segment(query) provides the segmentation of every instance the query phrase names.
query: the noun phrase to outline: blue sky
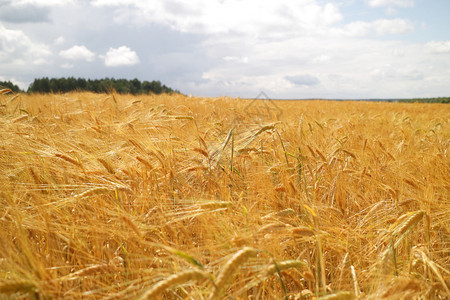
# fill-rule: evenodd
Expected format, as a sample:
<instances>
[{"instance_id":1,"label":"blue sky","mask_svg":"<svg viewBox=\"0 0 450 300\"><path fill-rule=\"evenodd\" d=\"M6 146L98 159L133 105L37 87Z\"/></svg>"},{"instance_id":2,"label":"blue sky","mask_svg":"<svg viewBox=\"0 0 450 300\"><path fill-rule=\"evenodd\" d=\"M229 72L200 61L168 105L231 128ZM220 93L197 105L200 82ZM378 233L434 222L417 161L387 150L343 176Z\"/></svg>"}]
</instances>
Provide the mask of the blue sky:
<instances>
[{"instance_id":1,"label":"blue sky","mask_svg":"<svg viewBox=\"0 0 450 300\"><path fill-rule=\"evenodd\" d=\"M397 98L450 96L450 0L344 0L338 1L310 0L193 0L189 1L167 0L0 0L0 80L9 80L25 88L37 77L132 78L143 80L160 80L166 85L195 96L212 96L255 97L261 90L273 98Z\"/></svg>"}]
</instances>

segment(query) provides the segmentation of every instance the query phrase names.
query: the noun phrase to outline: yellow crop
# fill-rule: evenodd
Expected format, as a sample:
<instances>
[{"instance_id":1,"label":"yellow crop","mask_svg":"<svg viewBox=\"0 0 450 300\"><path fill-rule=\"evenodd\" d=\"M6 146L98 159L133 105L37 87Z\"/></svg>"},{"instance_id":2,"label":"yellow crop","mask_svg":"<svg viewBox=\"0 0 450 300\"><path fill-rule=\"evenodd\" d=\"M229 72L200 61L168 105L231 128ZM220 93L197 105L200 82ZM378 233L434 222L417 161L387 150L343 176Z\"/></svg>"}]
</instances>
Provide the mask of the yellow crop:
<instances>
[{"instance_id":1,"label":"yellow crop","mask_svg":"<svg viewBox=\"0 0 450 300\"><path fill-rule=\"evenodd\" d=\"M413 299L443 299L450 296L450 106L444 104L389 103L334 101L281 101L186 97L181 95L142 96L77 93L53 95L11 95L1 92L0 105L0 298L73 299L148 299L284 299L397 299L404 296Z\"/></svg>"}]
</instances>

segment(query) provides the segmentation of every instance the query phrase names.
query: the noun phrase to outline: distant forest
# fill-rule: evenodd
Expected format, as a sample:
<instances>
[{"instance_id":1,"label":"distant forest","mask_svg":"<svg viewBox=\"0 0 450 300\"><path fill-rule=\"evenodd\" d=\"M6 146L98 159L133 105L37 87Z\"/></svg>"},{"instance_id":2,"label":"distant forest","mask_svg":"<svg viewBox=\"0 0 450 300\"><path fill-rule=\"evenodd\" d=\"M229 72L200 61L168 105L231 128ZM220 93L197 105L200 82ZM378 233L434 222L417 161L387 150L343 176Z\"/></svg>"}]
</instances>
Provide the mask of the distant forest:
<instances>
[{"instance_id":1,"label":"distant forest","mask_svg":"<svg viewBox=\"0 0 450 300\"><path fill-rule=\"evenodd\" d=\"M11 90L16 93L20 92L35 93L64 93L74 91L88 91L98 93L109 93L114 91L123 94L144 94L181 93L178 91L166 86L159 81L144 81L142 82L137 79L127 80L129 79L119 79L109 78L90 80L92 79L76 78L72 77L64 78L49 78L45 77L36 79L32 82L26 91L21 90L18 86L9 81L0 81L0 89L6 88ZM393 102L446 103L450 103L450 97L435 97L433 98L421 98L399 99L363 99L366 101Z\"/></svg>"},{"instance_id":2,"label":"distant forest","mask_svg":"<svg viewBox=\"0 0 450 300\"><path fill-rule=\"evenodd\" d=\"M392 101L401 102L407 102L412 103L416 102L421 103L444 103L449 104L450 102L450 97L439 97L435 98L420 98L404 99L394 100Z\"/></svg>"},{"instance_id":3,"label":"distant forest","mask_svg":"<svg viewBox=\"0 0 450 300\"><path fill-rule=\"evenodd\" d=\"M112 78L96 79L93 80L89 79L69 77L67 78L51 78L46 77L36 79L31 83L26 92L31 93L64 93L74 91L88 91L98 93L108 93L114 91L123 94L146 94L179 93L180 92L164 85L159 81L141 81L137 79L127 80L129 79L116 79ZM14 92L24 92L16 85L8 81L0 81L0 87L11 89Z\"/></svg>"},{"instance_id":4,"label":"distant forest","mask_svg":"<svg viewBox=\"0 0 450 300\"><path fill-rule=\"evenodd\" d=\"M16 85L9 81L0 81L0 89L11 89L13 92L18 93L16 92L21 92L20 88Z\"/></svg>"}]
</instances>

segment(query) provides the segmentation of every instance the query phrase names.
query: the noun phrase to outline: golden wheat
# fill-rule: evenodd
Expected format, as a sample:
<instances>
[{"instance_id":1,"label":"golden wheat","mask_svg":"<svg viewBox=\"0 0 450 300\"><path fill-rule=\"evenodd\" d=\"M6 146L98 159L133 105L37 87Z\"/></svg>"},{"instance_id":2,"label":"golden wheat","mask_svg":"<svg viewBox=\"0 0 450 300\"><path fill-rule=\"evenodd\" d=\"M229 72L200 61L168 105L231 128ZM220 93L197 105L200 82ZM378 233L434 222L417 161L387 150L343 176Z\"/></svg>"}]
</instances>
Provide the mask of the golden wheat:
<instances>
[{"instance_id":1,"label":"golden wheat","mask_svg":"<svg viewBox=\"0 0 450 300\"><path fill-rule=\"evenodd\" d=\"M228 281L230 281L233 274L235 270L249 258L257 254L256 250L249 247L244 247L244 248L235 253L223 268L217 277L213 291L208 298L212 300L217 298L225 287Z\"/></svg>"},{"instance_id":2,"label":"golden wheat","mask_svg":"<svg viewBox=\"0 0 450 300\"><path fill-rule=\"evenodd\" d=\"M0 263L0 298L130 299L143 294L159 299L255 298L262 299L298 298L349 299L397 299L401 297L447 299L449 292L450 239L449 188L450 106L441 104L353 102L345 101L276 101L282 117L252 115L247 106L269 104L230 98L196 98L179 95L109 95L88 93L50 94L10 94L3 90L0 94Z\"/></svg>"},{"instance_id":3,"label":"golden wheat","mask_svg":"<svg viewBox=\"0 0 450 300\"><path fill-rule=\"evenodd\" d=\"M56 152L55 156L74 165L81 168L82 166L82 164L74 159L70 157L63 154L57 153Z\"/></svg>"},{"instance_id":4,"label":"golden wheat","mask_svg":"<svg viewBox=\"0 0 450 300\"><path fill-rule=\"evenodd\" d=\"M143 300L150 299L155 299L156 297L167 289L175 285L179 285L192 280L198 280L202 279L207 278L207 274L201 271L197 270L189 270L187 271L181 272L168 277L167 279L161 281L156 284L150 289L143 294L139 299Z\"/></svg>"},{"instance_id":5,"label":"golden wheat","mask_svg":"<svg viewBox=\"0 0 450 300\"><path fill-rule=\"evenodd\" d=\"M26 281L18 280L16 281L0 282L0 294L4 294L11 295L17 293L33 293L37 292L37 288L36 283L30 281Z\"/></svg>"},{"instance_id":6,"label":"golden wheat","mask_svg":"<svg viewBox=\"0 0 450 300\"><path fill-rule=\"evenodd\" d=\"M317 298L319 300L349 300L358 299L352 293L344 291L340 292L328 295Z\"/></svg>"},{"instance_id":7,"label":"golden wheat","mask_svg":"<svg viewBox=\"0 0 450 300\"><path fill-rule=\"evenodd\" d=\"M400 225L393 231L393 235L401 236L409 230L410 230L415 226L416 226L418 222L422 219L426 212L422 211L416 211L418 212L409 213L404 216L408 218L405 218L407 219L400 223Z\"/></svg>"},{"instance_id":8,"label":"golden wheat","mask_svg":"<svg viewBox=\"0 0 450 300\"><path fill-rule=\"evenodd\" d=\"M303 267L305 266L305 262L296 260L289 260L287 261L283 261L278 263L274 263L274 264L269 266L266 270L266 275L269 276L270 276L276 273L277 272L286 270L292 268L296 268Z\"/></svg>"}]
</instances>

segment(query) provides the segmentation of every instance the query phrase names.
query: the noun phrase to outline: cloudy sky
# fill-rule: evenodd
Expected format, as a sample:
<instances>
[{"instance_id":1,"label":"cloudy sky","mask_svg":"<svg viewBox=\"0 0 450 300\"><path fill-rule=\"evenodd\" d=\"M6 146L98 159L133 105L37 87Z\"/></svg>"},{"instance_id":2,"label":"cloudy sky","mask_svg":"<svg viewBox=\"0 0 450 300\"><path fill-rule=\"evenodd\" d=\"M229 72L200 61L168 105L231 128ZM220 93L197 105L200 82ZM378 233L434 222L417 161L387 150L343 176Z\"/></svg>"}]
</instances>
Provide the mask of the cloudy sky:
<instances>
[{"instance_id":1,"label":"cloudy sky","mask_svg":"<svg viewBox=\"0 0 450 300\"><path fill-rule=\"evenodd\" d=\"M273 98L393 98L450 96L450 0L444 0L235 0L0 0L0 80L10 80L25 89L37 77L81 77L94 79L108 77L147 80L157 80L184 93L199 96L223 96L255 97L261 90Z\"/></svg>"}]
</instances>

